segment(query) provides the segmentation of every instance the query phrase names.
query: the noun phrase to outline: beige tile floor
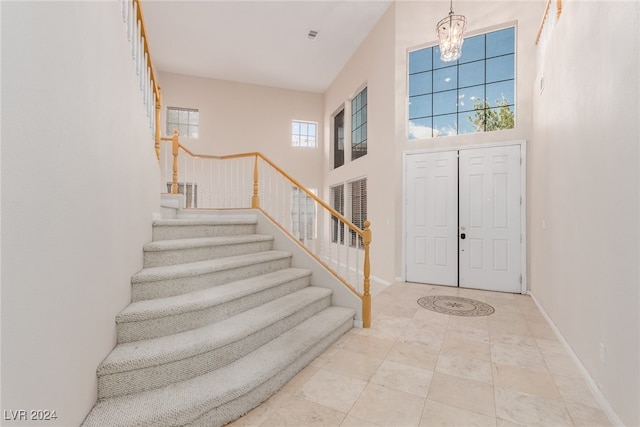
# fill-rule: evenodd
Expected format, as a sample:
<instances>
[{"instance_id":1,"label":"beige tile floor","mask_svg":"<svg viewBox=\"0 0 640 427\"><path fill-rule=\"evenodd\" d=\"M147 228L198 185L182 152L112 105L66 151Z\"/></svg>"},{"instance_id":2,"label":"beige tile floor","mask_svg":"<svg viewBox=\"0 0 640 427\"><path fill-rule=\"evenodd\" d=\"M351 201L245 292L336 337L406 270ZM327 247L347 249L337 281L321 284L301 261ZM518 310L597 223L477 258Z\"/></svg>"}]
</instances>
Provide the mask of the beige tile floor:
<instances>
[{"instance_id":1,"label":"beige tile floor","mask_svg":"<svg viewBox=\"0 0 640 427\"><path fill-rule=\"evenodd\" d=\"M406 283L395 283L373 297L373 326L369 329L352 329L267 401L231 425L236 426L339 426L343 427L402 426L603 426L610 425L578 370L529 296ZM441 314L424 309L417 304L418 297L437 294L458 295L486 302L496 309L491 316L471 318Z\"/></svg>"}]
</instances>

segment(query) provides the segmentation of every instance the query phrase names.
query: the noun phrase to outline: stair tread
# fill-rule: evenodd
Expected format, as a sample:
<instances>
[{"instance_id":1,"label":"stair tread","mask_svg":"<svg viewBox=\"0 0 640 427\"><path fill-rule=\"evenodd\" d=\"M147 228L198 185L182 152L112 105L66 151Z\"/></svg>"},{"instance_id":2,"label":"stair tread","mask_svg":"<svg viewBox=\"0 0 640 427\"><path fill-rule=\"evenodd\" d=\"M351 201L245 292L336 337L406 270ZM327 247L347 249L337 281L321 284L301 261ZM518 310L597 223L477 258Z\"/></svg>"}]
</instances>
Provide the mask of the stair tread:
<instances>
[{"instance_id":1,"label":"stair tread","mask_svg":"<svg viewBox=\"0 0 640 427\"><path fill-rule=\"evenodd\" d=\"M310 270L297 268L289 268L226 284L202 290L169 297L133 302L117 315L115 323L135 322L201 310L213 306L263 290L283 282L312 275Z\"/></svg>"},{"instance_id":2,"label":"stair tread","mask_svg":"<svg viewBox=\"0 0 640 427\"><path fill-rule=\"evenodd\" d=\"M226 270L243 266L271 261L284 258L291 257L291 252L272 250L250 254L240 255L196 262L155 267L148 267L133 275L131 281L132 284L157 281L178 278L191 277L212 272Z\"/></svg>"},{"instance_id":3,"label":"stair tread","mask_svg":"<svg viewBox=\"0 0 640 427\"><path fill-rule=\"evenodd\" d=\"M211 218L186 218L168 219L154 220L152 224L155 226L179 226L202 225L224 225L247 224L257 224L257 217L246 216L248 217L221 218L223 217Z\"/></svg>"},{"instance_id":4,"label":"stair tread","mask_svg":"<svg viewBox=\"0 0 640 427\"><path fill-rule=\"evenodd\" d=\"M105 399L98 402L85 421L84 425L185 425L195 420L206 412L241 396L249 392L287 367L302 354L312 348L317 342L354 316L355 310L332 306L327 308L244 357L233 362L225 367L191 379L153 390ZM119 418L121 414L127 418Z\"/></svg>"},{"instance_id":5,"label":"stair tread","mask_svg":"<svg viewBox=\"0 0 640 427\"><path fill-rule=\"evenodd\" d=\"M149 252L173 250L205 247L256 242L269 241L274 240L273 236L256 234L251 234L247 235L240 235L224 236L197 238L191 238L168 240L161 240L145 244L143 248L144 252Z\"/></svg>"},{"instance_id":6,"label":"stair tread","mask_svg":"<svg viewBox=\"0 0 640 427\"><path fill-rule=\"evenodd\" d=\"M179 219L204 219L208 220L223 219L229 221L240 219L247 220L257 221L257 215L254 213L230 213L227 211L224 213L214 209L198 208L193 209L191 208L181 209L176 218Z\"/></svg>"},{"instance_id":7,"label":"stair tread","mask_svg":"<svg viewBox=\"0 0 640 427\"><path fill-rule=\"evenodd\" d=\"M119 372L128 371L150 366L155 366L190 357L218 348L242 338L250 335L316 301L331 295L332 290L318 287L307 287L236 315L222 321L203 327L171 335L146 340L123 343L115 347L98 368L98 376Z\"/></svg>"}]
</instances>

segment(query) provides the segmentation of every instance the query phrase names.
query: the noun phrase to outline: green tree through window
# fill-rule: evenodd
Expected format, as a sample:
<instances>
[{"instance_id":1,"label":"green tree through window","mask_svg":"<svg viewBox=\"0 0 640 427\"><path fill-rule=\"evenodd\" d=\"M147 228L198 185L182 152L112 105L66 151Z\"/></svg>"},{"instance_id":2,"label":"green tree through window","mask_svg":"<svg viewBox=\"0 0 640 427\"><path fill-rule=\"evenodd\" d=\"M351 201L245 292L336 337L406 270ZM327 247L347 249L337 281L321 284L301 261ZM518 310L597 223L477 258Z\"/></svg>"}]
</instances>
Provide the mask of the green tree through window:
<instances>
[{"instance_id":1,"label":"green tree through window","mask_svg":"<svg viewBox=\"0 0 640 427\"><path fill-rule=\"evenodd\" d=\"M469 37L465 40L462 49L462 55L457 61L445 62L441 61L439 47L433 46L410 51L408 55L408 139L429 138L506 129L515 127L516 90L516 27L508 27L503 29Z\"/></svg>"},{"instance_id":2,"label":"green tree through window","mask_svg":"<svg viewBox=\"0 0 640 427\"><path fill-rule=\"evenodd\" d=\"M467 118L473 125L476 132L493 131L503 129L510 129L515 127L515 115L511 110L509 101L504 97L500 100L496 100L495 104L499 108L492 108L487 100L483 102L478 100L474 104L474 112L473 116L469 115Z\"/></svg>"}]
</instances>

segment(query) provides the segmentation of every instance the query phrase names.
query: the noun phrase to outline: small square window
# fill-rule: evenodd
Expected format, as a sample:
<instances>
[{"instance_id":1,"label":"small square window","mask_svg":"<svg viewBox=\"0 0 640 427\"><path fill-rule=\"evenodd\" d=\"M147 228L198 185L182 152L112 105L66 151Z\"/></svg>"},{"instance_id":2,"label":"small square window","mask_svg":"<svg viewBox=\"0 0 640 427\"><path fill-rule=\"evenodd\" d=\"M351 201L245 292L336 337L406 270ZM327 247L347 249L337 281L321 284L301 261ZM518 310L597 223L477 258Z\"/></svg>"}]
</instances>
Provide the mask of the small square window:
<instances>
[{"instance_id":1,"label":"small square window","mask_svg":"<svg viewBox=\"0 0 640 427\"><path fill-rule=\"evenodd\" d=\"M317 123L313 122L293 121L292 124L291 141L293 147L298 147L317 148Z\"/></svg>"},{"instance_id":2,"label":"small square window","mask_svg":"<svg viewBox=\"0 0 640 427\"><path fill-rule=\"evenodd\" d=\"M199 118L199 111L195 109L172 107L167 107L166 135L172 135L174 129L178 129L180 137L198 138Z\"/></svg>"}]
</instances>

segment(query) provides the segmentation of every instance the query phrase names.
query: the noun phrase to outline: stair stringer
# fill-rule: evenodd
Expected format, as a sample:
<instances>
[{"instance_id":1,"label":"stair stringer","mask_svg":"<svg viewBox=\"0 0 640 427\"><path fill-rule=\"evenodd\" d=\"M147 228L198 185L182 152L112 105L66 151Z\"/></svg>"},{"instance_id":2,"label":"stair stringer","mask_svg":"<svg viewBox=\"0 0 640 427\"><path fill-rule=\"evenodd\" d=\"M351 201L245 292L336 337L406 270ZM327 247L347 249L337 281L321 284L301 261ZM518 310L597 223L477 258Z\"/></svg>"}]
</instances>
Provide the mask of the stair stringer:
<instances>
[{"instance_id":1,"label":"stair stringer","mask_svg":"<svg viewBox=\"0 0 640 427\"><path fill-rule=\"evenodd\" d=\"M292 253L292 265L312 271L312 286L316 286L328 288L333 291L332 298L332 305L354 309L356 313L354 320L354 327L363 328L362 315L362 302L361 298L348 288L327 269L320 263L293 239L276 225L274 222L259 209L254 209L250 212L255 212L257 216L257 223L256 232L260 234L266 234L274 237L274 250L280 250ZM242 211L236 211L236 213L247 212L247 210ZM227 212L231 214L234 212Z\"/></svg>"}]
</instances>

